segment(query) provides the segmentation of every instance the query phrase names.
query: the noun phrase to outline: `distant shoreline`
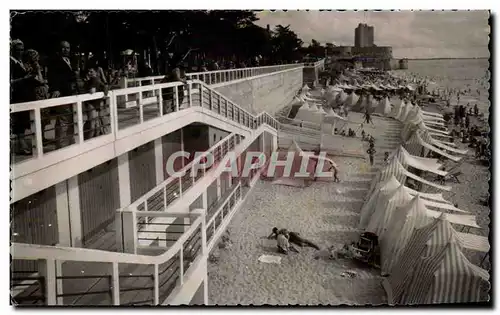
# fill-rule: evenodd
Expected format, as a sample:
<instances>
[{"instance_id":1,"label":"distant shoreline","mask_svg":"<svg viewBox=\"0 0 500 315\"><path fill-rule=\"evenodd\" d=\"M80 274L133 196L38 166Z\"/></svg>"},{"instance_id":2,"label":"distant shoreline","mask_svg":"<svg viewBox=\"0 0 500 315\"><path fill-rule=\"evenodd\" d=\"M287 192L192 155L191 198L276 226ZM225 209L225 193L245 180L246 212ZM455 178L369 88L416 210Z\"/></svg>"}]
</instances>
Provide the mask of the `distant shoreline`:
<instances>
[{"instance_id":1,"label":"distant shoreline","mask_svg":"<svg viewBox=\"0 0 500 315\"><path fill-rule=\"evenodd\" d=\"M411 60L467 60L484 59L489 59L489 57L478 57L460 58L442 58L436 57L438 58L405 58L404 59ZM396 59L402 59L404 58L395 58Z\"/></svg>"}]
</instances>

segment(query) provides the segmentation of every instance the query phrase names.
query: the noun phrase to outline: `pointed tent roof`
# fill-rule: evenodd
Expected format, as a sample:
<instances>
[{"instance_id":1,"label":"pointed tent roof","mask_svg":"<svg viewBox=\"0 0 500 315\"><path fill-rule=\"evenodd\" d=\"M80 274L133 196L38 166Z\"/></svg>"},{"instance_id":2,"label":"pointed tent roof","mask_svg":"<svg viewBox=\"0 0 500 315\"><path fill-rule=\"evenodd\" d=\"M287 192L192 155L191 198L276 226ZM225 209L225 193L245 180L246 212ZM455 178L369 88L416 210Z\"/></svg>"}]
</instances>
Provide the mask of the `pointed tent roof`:
<instances>
[{"instance_id":1,"label":"pointed tent roof","mask_svg":"<svg viewBox=\"0 0 500 315\"><path fill-rule=\"evenodd\" d=\"M318 112L322 114L326 114L326 112L323 108L323 106L321 106L318 108Z\"/></svg>"},{"instance_id":2,"label":"pointed tent roof","mask_svg":"<svg viewBox=\"0 0 500 315\"><path fill-rule=\"evenodd\" d=\"M344 91L342 90L337 97L337 102L342 103L344 103L347 99L348 98L348 94Z\"/></svg>"},{"instance_id":3,"label":"pointed tent roof","mask_svg":"<svg viewBox=\"0 0 500 315\"><path fill-rule=\"evenodd\" d=\"M380 237L378 238L383 238L386 232L390 222L392 218L393 213L396 209L396 208L404 205L409 202L413 197L408 193L403 184L399 184L401 185L394 191L388 194L384 192L379 196L375 210L367 225L366 230L367 231L374 233Z\"/></svg>"},{"instance_id":4,"label":"pointed tent roof","mask_svg":"<svg viewBox=\"0 0 500 315\"><path fill-rule=\"evenodd\" d=\"M393 106L392 107L391 111L388 115L388 116L396 119L400 116L402 109L404 106L404 101L398 101L400 102L395 102Z\"/></svg>"},{"instance_id":5,"label":"pointed tent roof","mask_svg":"<svg viewBox=\"0 0 500 315\"><path fill-rule=\"evenodd\" d=\"M356 105L357 104L360 97L355 93L353 91L352 94L351 92L345 102L346 105L351 107Z\"/></svg>"},{"instance_id":6,"label":"pointed tent roof","mask_svg":"<svg viewBox=\"0 0 500 315\"><path fill-rule=\"evenodd\" d=\"M312 103L309 108L311 111L318 111L318 107L313 103Z\"/></svg>"},{"instance_id":7,"label":"pointed tent roof","mask_svg":"<svg viewBox=\"0 0 500 315\"><path fill-rule=\"evenodd\" d=\"M388 97L387 96L381 100L378 105L376 110L374 111L377 113L379 113L385 116L387 116L391 113L392 107Z\"/></svg>"},{"instance_id":8,"label":"pointed tent roof","mask_svg":"<svg viewBox=\"0 0 500 315\"><path fill-rule=\"evenodd\" d=\"M334 109L333 111L332 107L328 107L327 112L326 110L327 116L329 115L331 115L335 114Z\"/></svg>"},{"instance_id":9,"label":"pointed tent roof","mask_svg":"<svg viewBox=\"0 0 500 315\"><path fill-rule=\"evenodd\" d=\"M404 122L413 108L413 105L410 103L406 103L406 105L402 111L402 112L398 120Z\"/></svg>"},{"instance_id":10,"label":"pointed tent roof","mask_svg":"<svg viewBox=\"0 0 500 315\"><path fill-rule=\"evenodd\" d=\"M393 174L387 179L381 182L376 183L375 191L368 196L370 196L367 200L363 205L360 214L360 221L359 228L364 229L368 223L370 219L376 208L377 203L380 195L382 191L392 191L398 188L401 184Z\"/></svg>"},{"instance_id":11,"label":"pointed tent roof","mask_svg":"<svg viewBox=\"0 0 500 315\"><path fill-rule=\"evenodd\" d=\"M460 302L476 302L479 296L480 283L489 279L488 273L484 270L471 264L462 253L462 243L457 233L448 221L445 213L425 226L415 230L393 268L390 276L384 280L384 287L388 293L389 303L414 303L418 304L429 303ZM463 281L455 281L458 277Z\"/></svg>"}]
</instances>

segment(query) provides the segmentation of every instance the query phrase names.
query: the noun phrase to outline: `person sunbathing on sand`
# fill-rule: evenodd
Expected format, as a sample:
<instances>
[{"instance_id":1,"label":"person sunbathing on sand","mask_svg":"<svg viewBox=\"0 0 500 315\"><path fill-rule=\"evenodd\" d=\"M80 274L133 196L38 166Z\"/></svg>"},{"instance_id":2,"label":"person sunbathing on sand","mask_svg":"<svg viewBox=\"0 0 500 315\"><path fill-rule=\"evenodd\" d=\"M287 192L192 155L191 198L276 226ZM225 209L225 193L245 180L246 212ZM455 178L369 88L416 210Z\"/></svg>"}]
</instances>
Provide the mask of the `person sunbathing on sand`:
<instances>
[{"instance_id":1,"label":"person sunbathing on sand","mask_svg":"<svg viewBox=\"0 0 500 315\"><path fill-rule=\"evenodd\" d=\"M268 237L269 238L278 238L280 234L281 235L284 235L288 239L290 243L293 243L301 247L307 246L312 247L318 250L320 250L319 246L318 246L312 242L300 236L300 233L296 232L290 232L286 229L277 230L279 229L277 227L273 227L272 232Z\"/></svg>"},{"instance_id":2,"label":"person sunbathing on sand","mask_svg":"<svg viewBox=\"0 0 500 315\"><path fill-rule=\"evenodd\" d=\"M289 241L286 235L284 234L278 234L276 238L277 238L277 242L278 252L283 254L287 255L289 250L292 251L293 251L298 253L299 251L289 243Z\"/></svg>"}]
</instances>

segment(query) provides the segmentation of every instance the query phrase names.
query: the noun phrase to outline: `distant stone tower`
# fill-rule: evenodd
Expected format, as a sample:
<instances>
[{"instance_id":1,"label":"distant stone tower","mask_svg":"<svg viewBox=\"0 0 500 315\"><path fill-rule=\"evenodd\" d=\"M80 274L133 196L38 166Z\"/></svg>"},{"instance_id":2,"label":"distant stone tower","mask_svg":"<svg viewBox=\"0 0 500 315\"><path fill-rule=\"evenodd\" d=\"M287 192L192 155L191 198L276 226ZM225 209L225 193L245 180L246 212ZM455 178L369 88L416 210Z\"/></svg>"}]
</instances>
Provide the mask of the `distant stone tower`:
<instances>
[{"instance_id":1,"label":"distant stone tower","mask_svg":"<svg viewBox=\"0 0 500 315\"><path fill-rule=\"evenodd\" d=\"M374 45L374 28L373 26L369 26L366 24L361 24L361 22L355 30L355 47L373 47Z\"/></svg>"}]
</instances>

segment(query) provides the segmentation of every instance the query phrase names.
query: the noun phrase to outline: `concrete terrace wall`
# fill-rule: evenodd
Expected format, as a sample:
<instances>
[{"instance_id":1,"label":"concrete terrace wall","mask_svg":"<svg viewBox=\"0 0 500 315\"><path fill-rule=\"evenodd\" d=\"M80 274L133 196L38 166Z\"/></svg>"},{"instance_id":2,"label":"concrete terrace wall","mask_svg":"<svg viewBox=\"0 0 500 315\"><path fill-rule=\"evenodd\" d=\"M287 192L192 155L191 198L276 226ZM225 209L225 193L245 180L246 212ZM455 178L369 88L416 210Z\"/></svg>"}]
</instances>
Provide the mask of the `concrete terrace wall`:
<instances>
[{"instance_id":1,"label":"concrete terrace wall","mask_svg":"<svg viewBox=\"0 0 500 315\"><path fill-rule=\"evenodd\" d=\"M265 111L274 114L290 103L297 92L302 87L303 81L303 68L299 66L297 68L276 72L216 85L213 86L215 90L227 97L243 108L255 114Z\"/></svg>"}]
</instances>

